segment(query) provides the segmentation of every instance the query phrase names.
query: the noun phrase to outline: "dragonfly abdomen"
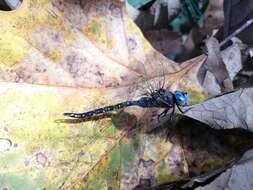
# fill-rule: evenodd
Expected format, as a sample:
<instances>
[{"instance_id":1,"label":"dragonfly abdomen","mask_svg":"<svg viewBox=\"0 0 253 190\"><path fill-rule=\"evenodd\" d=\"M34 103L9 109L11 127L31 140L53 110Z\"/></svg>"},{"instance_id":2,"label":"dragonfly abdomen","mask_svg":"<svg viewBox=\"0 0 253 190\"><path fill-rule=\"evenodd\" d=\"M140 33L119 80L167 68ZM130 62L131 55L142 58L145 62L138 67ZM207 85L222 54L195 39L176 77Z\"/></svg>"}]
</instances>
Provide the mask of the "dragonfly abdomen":
<instances>
[{"instance_id":1,"label":"dragonfly abdomen","mask_svg":"<svg viewBox=\"0 0 253 190\"><path fill-rule=\"evenodd\" d=\"M92 117L102 114L110 112L121 109L125 108L129 106L136 105L136 101L127 101L125 102L124 102L117 104L100 108L86 112L80 113L64 113L64 117L65 116L76 118L83 119Z\"/></svg>"}]
</instances>

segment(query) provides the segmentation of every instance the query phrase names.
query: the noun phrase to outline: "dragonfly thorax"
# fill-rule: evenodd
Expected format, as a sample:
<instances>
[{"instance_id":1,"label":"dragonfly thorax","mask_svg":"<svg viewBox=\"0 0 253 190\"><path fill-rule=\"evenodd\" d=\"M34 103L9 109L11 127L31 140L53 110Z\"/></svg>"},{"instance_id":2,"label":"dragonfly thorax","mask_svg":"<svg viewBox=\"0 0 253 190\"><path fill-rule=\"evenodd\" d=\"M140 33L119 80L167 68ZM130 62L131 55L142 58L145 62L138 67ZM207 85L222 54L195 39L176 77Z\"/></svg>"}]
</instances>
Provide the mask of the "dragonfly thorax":
<instances>
[{"instance_id":1,"label":"dragonfly thorax","mask_svg":"<svg viewBox=\"0 0 253 190\"><path fill-rule=\"evenodd\" d=\"M175 104L179 106L187 106L188 104L188 97L187 93L182 91L178 91L172 92L161 88L155 91L151 94L152 100L153 98L154 103L156 106L165 107L171 107Z\"/></svg>"},{"instance_id":2,"label":"dragonfly thorax","mask_svg":"<svg viewBox=\"0 0 253 190\"><path fill-rule=\"evenodd\" d=\"M153 104L157 107L163 107L168 108L173 107L174 103L175 103L175 99L173 93L164 89L161 88L161 89L154 91L151 95L152 98L154 103Z\"/></svg>"}]
</instances>

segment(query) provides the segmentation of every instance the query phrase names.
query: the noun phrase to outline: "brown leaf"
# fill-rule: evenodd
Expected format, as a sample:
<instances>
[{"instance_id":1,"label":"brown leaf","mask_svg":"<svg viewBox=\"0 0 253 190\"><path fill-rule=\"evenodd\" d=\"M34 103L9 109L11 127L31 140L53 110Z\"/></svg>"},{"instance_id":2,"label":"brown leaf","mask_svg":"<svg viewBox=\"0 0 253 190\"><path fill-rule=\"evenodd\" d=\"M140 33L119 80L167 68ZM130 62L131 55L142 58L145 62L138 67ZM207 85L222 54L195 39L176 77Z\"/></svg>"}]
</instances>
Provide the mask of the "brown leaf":
<instances>
[{"instance_id":1,"label":"brown leaf","mask_svg":"<svg viewBox=\"0 0 253 190\"><path fill-rule=\"evenodd\" d=\"M210 38L206 40L206 46L208 50L208 56L199 73L199 78L201 78L201 84L207 89L209 93L214 94L217 88L216 86L217 86L213 80L213 75L219 87L221 92L224 92L229 91L233 89L233 85L225 65L222 59L221 52L220 54L219 48L219 44L217 40L213 37L210 37Z\"/></svg>"},{"instance_id":2,"label":"brown leaf","mask_svg":"<svg viewBox=\"0 0 253 190\"><path fill-rule=\"evenodd\" d=\"M169 183L166 184L166 183L153 187L149 188L137 188L134 190L176 190L191 189L195 189L194 187L198 186L202 186L206 183L214 178L218 177L221 173L225 171L232 166L232 163L231 163L224 167L211 172L207 173L197 176L190 178L188 178L181 180ZM202 189L201 187L199 188L195 188L198 189ZM207 186L204 187L208 187L208 184Z\"/></svg>"},{"instance_id":3,"label":"brown leaf","mask_svg":"<svg viewBox=\"0 0 253 190\"><path fill-rule=\"evenodd\" d=\"M223 0L213 0L215 1L210 1L206 10L204 14L204 18L203 20L204 22L203 27L201 30L202 36L209 35L211 35L214 29L216 29L220 28L223 24L224 19L223 6Z\"/></svg>"},{"instance_id":4,"label":"brown leaf","mask_svg":"<svg viewBox=\"0 0 253 190\"><path fill-rule=\"evenodd\" d=\"M151 30L144 33L145 36L156 50L157 50L167 57L173 59L171 58L175 59L177 55L181 53L183 50L183 46L181 37L178 33L165 29L161 29L163 30Z\"/></svg>"},{"instance_id":5,"label":"brown leaf","mask_svg":"<svg viewBox=\"0 0 253 190\"><path fill-rule=\"evenodd\" d=\"M0 66L1 93L0 103L3 108L0 118L1 129L0 134L1 138L10 139L13 145L10 149L7 140L1 141L3 148L1 172L1 188L10 187L10 180L15 179L19 185L21 178L25 189L47 188L78 189L84 186L96 189L124 186L128 189L138 184L141 179L134 172L140 159L149 160L159 163L165 159L168 151L172 149L173 145L156 136L151 137L138 131L130 133L130 129L139 125L138 120L145 112L150 110L131 108L116 117L107 117L92 119L85 122L79 121L65 120L62 114L67 111L82 112L87 110L128 100L125 96L132 97L147 89L145 81L156 84L164 78L167 83L166 88L171 90L178 89L186 90L191 94L202 94L202 90L197 80L196 74L199 67L203 62L203 57L198 57L185 63L181 66L177 63L167 59L153 49L133 22L127 15L122 2L116 0L106 1L96 1L90 0L83 3L76 1L43 1L29 0L23 2L19 9L10 13L0 12L0 55L1 59ZM181 149L179 153L175 151L174 155L182 157Z\"/></svg>"},{"instance_id":6,"label":"brown leaf","mask_svg":"<svg viewBox=\"0 0 253 190\"><path fill-rule=\"evenodd\" d=\"M8 20L11 24L6 24L6 20L1 20L1 25L2 37L0 41L0 56L3 58L0 67L0 78L2 81L15 82L21 82L59 86L65 86L95 88L133 86L137 81L142 80L144 75L145 80L162 77L162 73L169 75L166 79L169 84L175 84L180 82L179 78L184 77L185 73L184 68L180 67L177 63L167 59L153 49L143 37L140 31L128 17L125 11L123 4L117 1L104 2L100 1L88 1L84 4L80 4L76 1L55 1L42 4L31 1L32 7L28 7L26 1L20 9L23 10L7 16ZM192 86L199 86L197 80ZM40 11L37 11L36 6L40 6ZM189 68L193 68L189 64Z\"/></svg>"},{"instance_id":7,"label":"brown leaf","mask_svg":"<svg viewBox=\"0 0 253 190\"><path fill-rule=\"evenodd\" d=\"M252 149L248 151L242 156L242 157L233 167L228 169L224 172L222 174L209 184L203 187L199 187L195 189L197 190L217 190L221 189L236 190L240 189L247 190L251 190L253 185L252 179L253 171L253 151Z\"/></svg>"}]
</instances>

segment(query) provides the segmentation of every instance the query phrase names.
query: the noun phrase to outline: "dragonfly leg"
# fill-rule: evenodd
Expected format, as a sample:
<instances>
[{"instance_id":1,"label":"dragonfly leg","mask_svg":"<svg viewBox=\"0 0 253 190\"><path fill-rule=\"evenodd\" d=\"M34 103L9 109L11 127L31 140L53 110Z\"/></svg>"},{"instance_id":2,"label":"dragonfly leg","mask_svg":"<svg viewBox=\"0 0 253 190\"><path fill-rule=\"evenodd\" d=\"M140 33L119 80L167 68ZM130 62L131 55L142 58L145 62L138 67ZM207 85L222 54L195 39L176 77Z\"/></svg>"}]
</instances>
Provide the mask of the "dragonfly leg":
<instances>
[{"instance_id":1,"label":"dragonfly leg","mask_svg":"<svg viewBox=\"0 0 253 190\"><path fill-rule=\"evenodd\" d=\"M174 116L175 110L175 104L172 109L172 112L170 114L169 120L172 121Z\"/></svg>"},{"instance_id":2,"label":"dragonfly leg","mask_svg":"<svg viewBox=\"0 0 253 190\"><path fill-rule=\"evenodd\" d=\"M176 104L178 109L179 109L179 111L183 114L187 112L193 108L191 107L189 108L184 111Z\"/></svg>"},{"instance_id":3,"label":"dragonfly leg","mask_svg":"<svg viewBox=\"0 0 253 190\"><path fill-rule=\"evenodd\" d=\"M179 111L183 114L184 114L184 112L177 103L176 105Z\"/></svg>"},{"instance_id":4,"label":"dragonfly leg","mask_svg":"<svg viewBox=\"0 0 253 190\"><path fill-rule=\"evenodd\" d=\"M189 108L184 111L183 110L183 114L184 114L193 108L191 107Z\"/></svg>"},{"instance_id":5,"label":"dragonfly leg","mask_svg":"<svg viewBox=\"0 0 253 190\"><path fill-rule=\"evenodd\" d=\"M160 121L160 118L163 117L168 113L169 109L165 109L163 112L158 115L158 121Z\"/></svg>"}]
</instances>

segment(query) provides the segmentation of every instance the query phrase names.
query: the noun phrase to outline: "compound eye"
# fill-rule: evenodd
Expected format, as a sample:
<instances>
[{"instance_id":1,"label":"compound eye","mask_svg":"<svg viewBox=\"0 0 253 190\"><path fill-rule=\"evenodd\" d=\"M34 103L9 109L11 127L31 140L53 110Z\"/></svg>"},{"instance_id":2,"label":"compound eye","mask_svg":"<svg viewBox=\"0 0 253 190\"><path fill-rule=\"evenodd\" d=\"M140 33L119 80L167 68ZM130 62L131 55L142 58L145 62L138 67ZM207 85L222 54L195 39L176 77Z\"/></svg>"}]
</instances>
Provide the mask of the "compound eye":
<instances>
[{"instance_id":1,"label":"compound eye","mask_svg":"<svg viewBox=\"0 0 253 190\"><path fill-rule=\"evenodd\" d=\"M178 101L179 105L183 106L187 104L186 102L186 98L181 96L181 97L178 98Z\"/></svg>"},{"instance_id":2,"label":"compound eye","mask_svg":"<svg viewBox=\"0 0 253 190\"><path fill-rule=\"evenodd\" d=\"M184 102L184 98L182 97L180 97L179 100L180 103L183 103Z\"/></svg>"}]
</instances>

